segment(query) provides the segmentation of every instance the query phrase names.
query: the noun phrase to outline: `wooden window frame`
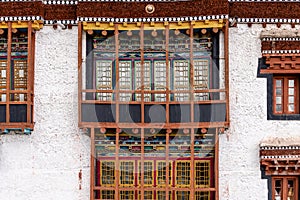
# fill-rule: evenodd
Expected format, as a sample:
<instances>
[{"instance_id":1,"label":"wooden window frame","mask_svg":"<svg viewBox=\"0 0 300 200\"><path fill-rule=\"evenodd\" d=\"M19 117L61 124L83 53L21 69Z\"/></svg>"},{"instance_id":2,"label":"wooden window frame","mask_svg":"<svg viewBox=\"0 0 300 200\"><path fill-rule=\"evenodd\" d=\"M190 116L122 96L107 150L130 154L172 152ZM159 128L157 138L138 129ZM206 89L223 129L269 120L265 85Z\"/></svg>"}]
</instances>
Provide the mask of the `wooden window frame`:
<instances>
[{"instance_id":1,"label":"wooden window frame","mask_svg":"<svg viewBox=\"0 0 300 200\"><path fill-rule=\"evenodd\" d=\"M159 163L164 163L166 165L167 162L165 161L157 161L156 164L156 183L157 187L166 187L166 184L158 184L159 172L160 171L162 171L159 167ZM172 169L172 162L169 162L169 186L173 185L172 184L172 176L173 178L172 174L173 176L172 172L173 174ZM165 172L166 173L167 173L167 169L166 167L164 171L163 169L164 172L161 172L163 173ZM165 177L167 177L167 174L165 174Z\"/></svg>"},{"instance_id":2,"label":"wooden window frame","mask_svg":"<svg viewBox=\"0 0 300 200\"><path fill-rule=\"evenodd\" d=\"M116 167L115 162L114 160L101 160L100 163L100 178L101 176L100 181L101 186L108 186L106 187L110 186L114 186L116 183L116 169L115 171ZM113 167L114 166L112 169L109 170L113 170L114 176L113 184L107 184L103 183L102 179L103 175L103 168L102 168L104 163L113 163Z\"/></svg>"},{"instance_id":3,"label":"wooden window frame","mask_svg":"<svg viewBox=\"0 0 300 200\"><path fill-rule=\"evenodd\" d=\"M203 197L202 198L201 193L207 193L208 195L207 196L208 198L206 199L210 199L211 193L210 191L195 191L195 198L193 199L197 200L201 200Z\"/></svg>"},{"instance_id":4,"label":"wooden window frame","mask_svg":"<svg viewBox=\"0 0 300 200\"><path fill-rule=\"evenodd\" d=\"M282 187L281 185L282 193L282 198L279 200L284 200L288 198L288 192L289 192L286 186L288 186L288 180L290 179L294 179L295 183L294 188L295 188L294 193L294 199L289 199L292 200L299 200L299 176L272 176L272 199L276 200L275 197L275 181L277 180L281 180L282 182Z\"/></svg>"},{"instance_id":5,"label":"wooden window frame","mask_svg":"<svg viewBox=\"0 0 300 200\"><path fill-rule=\"evenodd\" d=\"M106 200L111 199L115 199L115 194L116 196L115 190L101 190L101 199L105 199ZM103 195L108 195L109 197L112 196L114 197L112 198L105 198L105 196ZM104 192L108 192L109 194L106 193L107 194L103 194L105 193Z\"/></svg>"},{"instance_id":6,"label":"wooden window frame","mask_svg":"<svg viewBox=\"0 0 300 200\"><path fill-rule=\"evenodd\" d=\"M144 195L143 199L146 200L153 200L154 199L154 195L155 191L151 190L144 190L143 193L144 191ZM141 196L141 192L143 191L139 190L138 193L138 200L142 199ZM150 193L151 194L151 198L149 199L150 198L145 198L145 193Z\"/></svg>"},{"instance_id":7,"label":"wooden window frame","mask_svg":"<svg viewBox=\"0 0 300 200\"><path fill-rule=\"evenodd\" d=\"M277 115L288 114L299 114L299 76L286 76L282 75L280 76L274 76L273 79L273 113ZM294 85L294 98L295 96L294 103L294 112L288 111L288 101L289 93L288 95L289 89L288 81L290 80L295 80ZM282 93L281 97L282 99L281 103L282 107L282 111L276 111L276 88L279 88L276 86L276 82L277 80L281 80L282 81L282 85L281 87Z\"/></svg>"},{"instance_id":8,"label":"wooden window frame","mask_svg":"<svg viewBox=\"0 0 300 200\"><path fill-rule=\"evenodd\" d=\"M135 184L135 178L136 174L135 169L135 161L121 160L119 166L120 166L119 171L120 171L119 184L121 187L133 187ZM122 184L121 179L122 173L121 166L122 168L122 163L124 163L125 162L132 163L133 167L132 172L133 179L132 180L132 184Z\"/></svg>"},{"instance_id":9,"label":"wooden window frame","mask_svg":"<svg viewBox=\"0 0 300 200\"><path fill-rule=\"evenodd\" d=\"M145 163L150 163L152 164L152 168L151 175L152 179L151 184L146 184L144 179L144 186L149 187L153 186L154 184L155 177L154 176L154 161L148 160L144 160L144 176L143 176L145 180L145 174L149 172L145 172ZM141 178L142 177L141 170L141 166L142 162L140 161L138 161L138 185L141 186L141 181L142 183Z\"/></svg>"},{"instance_id":10,"label":"wooden window frame","mask_svg":"<svg viewBox=\"0 0 300 200\"><path fill-rule=\"evenodd\" d=\"M178 198L179 194L178 196L178 193L186 193L186 195L182 196L179 197L184 197L184 200L190 200L191 191L190 193L190 191L184 191L178 190L176 191L175 192L175 200L182 200L182 198Z\"/></svg>"},{"instance_id":11,"label":"wooden window frame","mask_svg":"<svg viewBox=\"0 0 300 200\"><path fill-rule=\"evenodd\" d=\"M159 198L159 193L164 193L163 197L164 195L164 199L162 200L166 200L166 191L157 190L156 193L156 200L159 200L158 196ZM172 198L172 191L169 191L169 195L168 196L169 198L167 199L171 200Z\"/></svg>"},{"instance_id":12,"label":"wooden window frame","mask_svg":"<svg viewBox=\"0 0 300 200\"><path fill-rule=\"evenodd\" d=\"M0 90L0 95L5 95L5 101L0 102L1 105L5 105L6 109L5 114L6 112L5 122L0 122L1 129L5 132L6 128L8 131L11 130L20 131L26 134L30 133L34 126L33 119L33 112L34 72L34 68L35 36L34 29L40 29L31 21L26 22L8 22L4 25L4 28L7 32L7 44L6 57L3 59L6 60L6 87L4 90ZM16 89L11 85L16 77L16 72L14 68L15 57L18 57L17 54L13 55L13 52L23 52L20 50L16 50L13 48L24 48L19 46L20 42L14 40L14 34L20 29L26 29L25 38L27 37L27 45L26 50L27 54L22 60L26 61L26 72L26 88L21 89ZM15 119L11 118L11 112L19 112L15 110L17 109L11 110L13 105L26 105L26 119L24 120ZM19 94L24 94L24 100L20 101L13 99ZM12 95L14 98L11 99Z\"/></svg>"},{"instance_id":13,"label":"wooden window frame","mask_svg":"<svg viewBox=\"0 0 300 200\"><path fill-rule=\"evenodd\" d=\"M192 167L191 162L190 160L179 160L175 162L175 169L174 173L175 177L175 184L177 188L184 188L189 187L191 186L191 182L192 170L191 171ZM178 172L177 167L179 163L188 163L189 165L190 170L189 171L189 177L188 179L184 179L186 180L190 183L188 184L179 184L177 178L177 174Z\"/></svg>"},{"instance_id":14,"label":"wooden window frame","mask_svg":"<svg viewBox=\"0 0 300 200\"><path fill-rule=\"evenodd\" d=\"M126 192L130 193L128 192L132 193L132 198L133 196L132 200L135 199L135 191L133 190L120 190L119 193L119 199L121 200L125 199L123 200L131 200L131 198L127 199L122 198L122 193Z\"/></svg>"},{"instance_id":15,"label":"wooden window frame","mask_svg":"<svg viewBox=\"0 0 300 200\"><path fill-rule=\"evenodd\" d=\"M195 167L194 171L195 175L194 174L195 178L195 187L198 188L209 188L211 183L211 179L210 181L211 175L211 161L209 160L199 160L195 161ZM200 163L208 164L208 169L206 170L208 174L207 176L208 178L207 183L208 181L208 184L202 185L198 185L197 182L197 177L200 177L198 176L197 175L197 164Z\"/></svg>"}]
</instances>

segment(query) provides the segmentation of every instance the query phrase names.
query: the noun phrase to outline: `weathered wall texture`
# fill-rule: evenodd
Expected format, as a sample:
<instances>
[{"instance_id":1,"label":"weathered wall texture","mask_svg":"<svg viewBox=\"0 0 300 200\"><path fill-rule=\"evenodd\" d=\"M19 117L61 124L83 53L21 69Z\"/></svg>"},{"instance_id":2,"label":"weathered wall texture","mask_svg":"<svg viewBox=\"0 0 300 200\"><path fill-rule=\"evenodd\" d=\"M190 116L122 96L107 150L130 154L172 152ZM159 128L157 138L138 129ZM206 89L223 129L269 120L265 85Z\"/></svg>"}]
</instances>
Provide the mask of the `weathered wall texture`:
<instances>
[{"instance_id":1,"label":"weathered wall texture","mask_svg":"<svg viewBox=\"0 0 300 200\"><path fill-rule=\"evenodd\" d=\"M250 28L246 25L238 24L238 28L231 28L229 32L230 68L230 128L227 135L220 135L220 180L220 200L268 200L267 179L261 179L261 175L259 159L259 146L260 142L271 137L285 138L300 137L298 128L300 125L300 121L281 121L267 120L267 80L264 78L257 78L258 58L261 57L261 49L260 34L263 29L261 25L254 25ZM264 29L277 29L275 25L269 25ZM282 25L281 29L291 29L289 25Z\"/></svg>"},{"instance_id":2,"label":"weathered wall texture","mask_svg":"<svg viewBox=\"0 0 300 200\"><path fill-rule=\"evenodd\" d=\"M77 26L70 30L55 29L46 26L41 30L36 33L35 81L34 115L35 127L34 131L31 136L19 135L4 135L0 136L0 200L36 200L40 199L55 200L84 200L89 199L89 162L90 142L88 137L80 133L77 125L78 119L77 82L78 84L77 71Z\"/></svg>"}]
</instances>

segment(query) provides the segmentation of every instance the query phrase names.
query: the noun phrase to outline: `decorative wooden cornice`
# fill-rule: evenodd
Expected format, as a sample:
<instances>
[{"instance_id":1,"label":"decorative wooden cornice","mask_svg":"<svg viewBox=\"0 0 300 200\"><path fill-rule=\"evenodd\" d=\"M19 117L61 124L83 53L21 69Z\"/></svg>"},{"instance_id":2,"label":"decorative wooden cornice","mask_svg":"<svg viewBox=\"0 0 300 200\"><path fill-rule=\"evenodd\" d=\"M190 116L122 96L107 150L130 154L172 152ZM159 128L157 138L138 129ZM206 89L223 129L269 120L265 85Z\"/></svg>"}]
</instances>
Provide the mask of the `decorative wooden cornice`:
<instances>
[{"instance_id":1,"label":"decorative wooden cornice","mask_svg":"<svg viewBox=\"0 0 300 200\"><path fill-rule=\"evenodd\" d=\"M267 175L300 175L300 146L262 146L260 149L260 154L261 164L265 169L266 176Z\"/></svg>"},{"instance_id":2,"label":"decorative wooden cornice","mask_svg":"<svg viewBox=\"0 0 300 200\"><path fill-rule=\"evenodd\" d=\"M260 73L262 74L266 74L270 73L273 74L278 73L282 73L286 74L291 73L295 74L296 73L300 73L300 55L298 50L298 54L278 53L263 53L263 57L266 57L266 62L267 68L265 69L260 69ZM281 52L286 52L284 51L278 51Z\"/></svg>"},{"instance_id":3,"label":"decorative wooden cornice","mask_svg":"<svg viewBox=\"0 0 300 200\"><path fill-rule=\"evenodd\" d=\"M300 23L300 1L296 0L233 0L208 0L204 1L198 0L183 1L177 0L66 0L35 1L17 0L2 0L0 3L0 17L17 17L38 16L44 19L46 23L51 24L51 21L54 20L72 24L76 23L77 19L95 18L100 19L114 19L121 18L130 20L168 18L171 19L181 17L188 18L192 17L219 16L226 16L231 19L231 23L259 23L263 24L268 23L273 23L277 24L286 23L295 24ZM155 12L147 12L145 8L150 4L155 8Z\"/></svg>"},{"instance_id":4,"label":"decorative wooden cornice","mask_svg":"<svg viewBox=\"0 0 300 200\"><path fill-rule=\"evenodd\" d=\"M228 13L228 5L227 1L221 0L217 1L213 0L206 1L190 1L168 2L151 2L155 9L155 12L151 13L147 13L144 8L150 3L146 2L124 2L120 3L112 2L79 2L77 8L77 15L81 17L100 17L109 17L130 18L167 17L197 16L216 15L224 14Z\"/></svg>"},{"instance_id":5,"label":"decorative wooden cornice","mask_svg":"<svg viewBox=\"0 0 300 200\"><path fill-rule=\"evenodd\" d=\"M275 51L281 51L282 53L286 53L286 50L298 50L297 53L299 53L300 47L300 42L299 40L296 40L292 41L262 41L262 52Z\"/></svg>"},{"instance_id":6,"label":"decorative wooden cornice","mask_svg":"<svg viewBox=\"0 0 300 200\"><path fill-rule=\"evenodd\" d=\"M43 7L43 3L40 1L23 1L21 2L0 2L0 7L1 13L0 11L0 16L6 16L4 17L11 16L21 16L19 17L28 16L43 16L44 11Z\"/></svg>"},{"instance_id":7,"label":"decorative wooden cornice","mask_svg":"<svg viewBox=\"0 0 300 200\"><path fill-rule=\"evenodd\" d=\"M263 18L278 19L299 19L300 17L300 2L232 2L234 3L229 3L230 5L230 10L229 14L231 17L246 18L258 18L265 19Z\"/></svg>"}]
</instances>

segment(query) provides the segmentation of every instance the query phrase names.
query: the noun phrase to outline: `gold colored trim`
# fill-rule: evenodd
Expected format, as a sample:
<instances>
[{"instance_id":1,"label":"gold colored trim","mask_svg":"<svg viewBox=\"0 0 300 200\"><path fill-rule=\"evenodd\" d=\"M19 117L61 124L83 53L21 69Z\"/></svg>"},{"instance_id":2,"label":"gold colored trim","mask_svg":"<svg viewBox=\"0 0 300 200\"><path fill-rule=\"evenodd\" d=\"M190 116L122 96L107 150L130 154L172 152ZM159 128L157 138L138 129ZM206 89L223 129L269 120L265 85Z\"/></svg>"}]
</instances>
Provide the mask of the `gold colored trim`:
<instances>
[{"instance_id":1,"label":"gold colored trim","mask_svg":"<svg viewBox=\"0 0 300 200\"><path fill-rule=\"evenodd\" d=\"M10 22L12 23L12 28L28 28L28 21L18 21L14 22ZM43 28L43 22L40 20L34 20L32 23L32 28L35 30L41 30L39 29ZM1 22L0 24L0 28L8 29L8 22Z\"/></svg>"},{"instance_id":2,"label":"gold colored trim","mask_svg":"<svg viewBox=\"0 0 300 200\"><path fill-rule=\"evenodd\" d=\"M202 21L180 22L150 22L144 23L144 30L154 30L152 29L160 30L164 30L168 24L171 30L172 29L189 29L191 23L193 24L193 28L217 28L221 29L225 24L226 20L221 19L219 20L208 20ZM83 30L87 31L88 30L114 30L114 23L112 22L83 22ZM126 22L122 23L116 23L119 24L119 30L140 30L141 24L142 22L131 23Z\"/></svg>"}]
</instances>

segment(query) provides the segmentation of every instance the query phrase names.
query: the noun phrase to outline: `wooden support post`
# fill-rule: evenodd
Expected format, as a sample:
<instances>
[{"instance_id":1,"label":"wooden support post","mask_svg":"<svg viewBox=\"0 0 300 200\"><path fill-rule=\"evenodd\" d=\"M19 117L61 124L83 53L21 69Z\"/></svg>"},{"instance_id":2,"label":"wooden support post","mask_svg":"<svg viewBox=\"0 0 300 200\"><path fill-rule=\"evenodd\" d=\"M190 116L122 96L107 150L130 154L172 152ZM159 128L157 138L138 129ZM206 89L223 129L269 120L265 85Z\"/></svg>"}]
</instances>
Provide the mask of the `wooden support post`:
<instances>
[{"instance_id":1,"label":"wooden support post","mask_svg":"<svg viewBox=\"0 0 300 200\"><path fill-rule=\"evenodd\" d=\"M28 23L27 38L28 36L27 53L27 94L26 92L27 98L27 123L30 123L31 121L31 104L33 100L31 95L33 82L32 69L33 69L32 64L33 66L32 59L32 47L31 49L32 43L32 23L30 20Z\"/></svg>"},{"instance_id":2,"label":"wooden support post","mask_svg":"<svg viewBox=\"0 0 300 200\"><path fill-rule=\"evenodd\" d=\"M190 146L191 160L191 173L190 178L191 178L190 182L191 186L191 192L190 199L193 200L194 200L195 186L195 164L194 147L194 128L192 128L191 131L191 142Z\"/></svg>"},{"instance_id":3,"label":"wooden support post","mask_svg":"<svg viewBox=\"0 0 300 200\"><path fill-rule=\"evenodd\" d=\"M81 123L82 119L81 120L82 104L82 22L78 22L78 123Z\"/></svg>"},{"instance_id":4,"label":"wooden support post","mask_svg":"<svg viewBox=\"0 0 300 200\"><path fill-rule=\"evenodd\" d=\"M10 88L11 67L11 56L12 46L11 48L12 42L12 22L8 22L8 31L7 48L7 58L6 75L6 123L9 123L10 121L10 92L11 86Z\"/></svg>"},{"instance_id":5,"label":"wooden support post","mask_svg":"<svg viewBox=\"0 0 300 200\"><path fill-rule=\"evenodd\" d=\"M145 154L144 147L144 139L145 137L144 132L144 128L142 128L141 131L141 172L140 170L141 176L141 191L140 189L141 196L141 200L144 200L144 163L145 157L144 152Z\"/></svg>"},{"instance_id":6,"label":"wooden support post","mask_svg":"<svg viewBox=\"0 0 300 200\"><path fill-rule=\"evenodd\" d=\"M144 89L145 91L144 82L144 50L144 23L141 24L140 33L140 46L141 62L141 123L144 123L145 113L145 109L144 98L145 100L144 93L145 95Z\"/></svg>"},{"instance_id":7,"label":"wooden support post","mask_svg":"<svg viewBox=\"0 0 300 200\"><path fill-rule=\"evenodd\" d=\"M218 136L219 132L217 127L216 129L215 136L215 153L214 164L215 162L214 166L215 182L215 199L219 200L219 134Z\"/></svg>"},{"instance_id":8,"label":"wooden support post","mask_svg":"<svg viewBox=\"0 0 300 200\"><path fill-rule=\"evenodd\" d=\"M229 42L228 44L229 37L228 33L229 29L229 24L228 19L226 22L224 36L224 41L225 59L225 81L226 99L226 121L229 126L230 121L229 108Z\"/></svg>"},{"instance_id":9,"label":"wooden support post","mask_svg":"<svg viewBox=\"0 0 300 200\"><path fill-rule=\"evenodd\" d=\"M115 28L114 32L115 36L115 59L116 77L115 87L116 105L116 118L115 120L118 125L119 121L119 91L119 72L119 37L118 24L115 24L114 28Z\"/></svg>"},{"instance_id":10,"label":"wooden support post","mask_svg":"<svg viewBox=\"0 0 300 200\"><path fill-rule=\"evenodd\" d=\"M114 28L115 40L115 54L116 52L115 59L116 77L115 93L116 99L116 118L115 120L118 127L119 120L119 35L118 24L115 24ZM116 130L116 141L115 158L116 168L116 172L115 177L116 175L115 186L115 199L118 200L119 200L119 184L120 180L119 176L120 172L119 161L119 134L121 130L118 128Z\"/></svg>"},{"instance_id":11,"label":"wooden support post","mask_svg":"<svg viewBox=\"0 0 300 200\"><path fill-rule=\"evenodd\" d=\"M120 191L119 190L120 174L119 157L119 136L120 130L118 127L116 130L116 142L115 146L116 144L115 155L115 170L116 168L115 173L116 171L115 176L115 199L118 200L119 200L119 195Z\"/></svg>"},{"instance_id":12,"label":"wooden support post","mask_svg":"<svg viewBox=\"0 0 300 200\"><path fill-rule=\"evenodd\" d=\"M169 81L170 79L170 75L169 56L169 23L166 27L165 32L166 47L165 51L166 55L166 122L167 124L171 121L169 119L170 113L169 115L170 95L170 85Z\"/></svg>"},{"instance_id":13,"label":"wooden support post","mask_svg":"<svg viewBox=\"0 0 300 200\"><path fill-rule=\"evenodd\" d=\"M169 200L169 184L170 186L169 179L169 164L170 166L169 159L169 138L171 131L171 129L168 129L166 132L166 143L165 152L166 156L165 154L166 158L166 185L165 189L166 193L166 200Z\"/></svg>"},{"instance_id":14,"label":"wooden support post","mask_svg":"<svg viewBox=\"0 0 300 200\"><path fill-rule=\"evenodd\" d=\"M90 170L90 200L94 200L95 178L95 162L97 158L97 155L95 153L95 129L93 128L91 128L91 147L90 166L91 164L90 168L91 172Z\"/></svg>"},{"instance_id":15,"label":"wooden support post","mask_svg":"<svg viewBox=\"0 0 300 200\"><path fill-rule=\"evenodd\" d=\"M35 34L36 33L32 32L32 57L31 55L32 61L32 79L33 81L31 87L32 89L30 94L31 96L32 101L31 104L31 123L34 123L34 98L33 100L34 96L34 88L35 72L35 40L36 42L35 38Z\"/></svg>"},{"instance_id":16,"label":"wooden support post","mask_svg":"<svg viewBox=\"0 0 300 200\"><path fill-rule=\"evenodd\" d=\"M194 71L193 54L193 39L194 41L193 34L193 25L194 24L190 23L190 84L190 112L191 122L194 122Z\"/></svg>"}]
</instances>

